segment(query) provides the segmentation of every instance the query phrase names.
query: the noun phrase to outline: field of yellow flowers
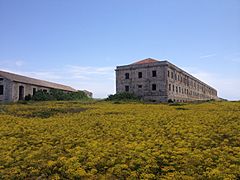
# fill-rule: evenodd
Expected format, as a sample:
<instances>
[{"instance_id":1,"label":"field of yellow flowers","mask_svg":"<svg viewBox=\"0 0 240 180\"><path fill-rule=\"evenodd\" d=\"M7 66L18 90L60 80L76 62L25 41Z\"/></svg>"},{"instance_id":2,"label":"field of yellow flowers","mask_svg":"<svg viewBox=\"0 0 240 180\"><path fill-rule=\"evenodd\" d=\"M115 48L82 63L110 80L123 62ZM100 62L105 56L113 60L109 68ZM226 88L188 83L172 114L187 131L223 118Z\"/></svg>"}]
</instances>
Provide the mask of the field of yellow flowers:
<instances>
[{"instance_id":1,"label":"field of yellow flowers","mask_svg":"<svg viewBox=\"0 0 240 180\"><path fill-rule=\"evenodd\" d=\"M126 103L98 102L83 103L79 102L37 102L39 103L22 104L0 105L0 179L128 179L230 179L240 179L240 102L210 102L199 104L178 104L174 105L162 104Z\"/></svg>"}]
</instances>

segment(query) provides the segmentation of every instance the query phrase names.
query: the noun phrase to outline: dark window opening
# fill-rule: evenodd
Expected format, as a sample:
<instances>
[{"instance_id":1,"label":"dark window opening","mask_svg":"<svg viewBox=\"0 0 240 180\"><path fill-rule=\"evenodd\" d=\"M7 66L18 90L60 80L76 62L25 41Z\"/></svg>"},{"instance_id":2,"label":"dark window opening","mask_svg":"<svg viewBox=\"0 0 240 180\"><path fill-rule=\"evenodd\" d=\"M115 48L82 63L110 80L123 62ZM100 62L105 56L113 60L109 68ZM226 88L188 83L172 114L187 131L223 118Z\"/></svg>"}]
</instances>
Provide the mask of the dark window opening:
<instances>
[{"instance_id":1,"label":"dark window opening","mask_svg":"<svg viewBox=\"0 0 240 180\"><path fill-rule=\"evenodd\" d=\"M3 81L3 78L0 78L0 81Z\"/></svg>"},{"instance_id":2,"label":"dark window opening","mask_svg":"<svg viewBox=\"0 0 240 180\"><path fill-rule=\"evenodd\" d=\"M129 79L129 73L125 73L125 79Z\"/></svg>"},{"instance_id":3,"label":"dark window opening","mask_svg":"<svg viewBox=\"0 0 240 180\"><path fill-rule=\"evenodd\" d=\"M173 80L173 72L171 72L171 77Z\"/></svg>"},{"instance_id":4,"label":"dark window opening","mask_svg":"<svg viewBox=\"0 0 240 180\"><path fill-rule=\"evenodd\" d=\"M170 77L170 72L168 70L168 77Z\"/></svg>"},{"instance_id":5,"label":"dark window opening","mask_svg":"<svg viewBox=\"0 0 240 180\"><path fill-rule=\"evenodd\" d=\"M125 91L128 92L129 92L129 86L125 86Z\"/></svg>"},{"instance_id":6,"label":"dark window opening","mask_svg":"<svg viewBox=\"0 0 240 180\"><path fill-rule=\"evenodd\" d=\"M152 90L155 91L156 89L156 84L152 84Z\"/></svg>"},{"instance_id":7,"label":"dark window opening","mask_svg":"<svg viewBox=\"0 0 240 180\"><path fill-rule=\"evenodd\" d=\"M138 72L138 78L142 78L142 72Z\"/></svg>"},{"instance_id":8,"label":"dark window opening","mask_svg":"<svg viewBox=\"0 0 240 180\"><path fill-rule=\"evenodd\" d=\"M34 96L36 92L36 88L33 88L33 94Z\"/></svg>"},{"instance_id":9,"label":"dark window opening","mask_svg":"<svg viewBox=\"0 0 240 180\"><path fill-rule=\"evenodd\" d=\"M171 84L169 84L169 91L171 91Z\"/></svg>"},{"instance_id":10,"label":"dark window opening","mask_svg":"<svg viewBox=\"0 0 240 180\"><path fill-rule=\"evenodd\" d=\"M172 90L174 93L174 85L172 85Z\"/></svg>"},{"instance_id":11,"label":"dark window opening","mask_svg":"<svg viewBox=\"0 0 240 180\"><path fill-rule=\"evenodd\" d=\"M2 85L0 85L0 95L3 95L4 91L4 86Z\"/></svg>"},{"instance_id":12,"label":"dark window opening","mask_svg":"<svg viewBox=\"0 0 240 180\"><path fill-rule=\"evenodd\" d=\"M24 86L19 86L19 100L24 100Z\"/></svg>"},{"instance_id":13,"label":"dark window opening","mask_svg":"<svg viewBox=\"0 0 240 180\"><path fill-rule=\"evenodd\" d=\"M178 93L178 87L176 85L176 93Z\"/></svg>"},{"instance_id":14,"label":"dark window opening","mask_svg":"<svg viewBox=\"0 0 240 180\"><path fill-rule=\"evenodd\" d=\"M47 92L46 88L45 90L44 88L43 92Z\"/></svg>"},{"instance_id":15,"label":"dark window opening","mask_svg":"<svg viewBox=\"0 0 240 180\"><path fill-rule=\"evenodd\" d=\"M152 77L156 77L157 75L156 71L152 71Z\"/></svg>"},{"instance_id":16,"label":"dark window opening","mask_svg":"<svg viewBox=\"0 0 240 180\"><path fill-rule=\"evenodd\" d=\"M138 88L142 88L142 85L138 85Z\"/></svg>"}]
</instances>

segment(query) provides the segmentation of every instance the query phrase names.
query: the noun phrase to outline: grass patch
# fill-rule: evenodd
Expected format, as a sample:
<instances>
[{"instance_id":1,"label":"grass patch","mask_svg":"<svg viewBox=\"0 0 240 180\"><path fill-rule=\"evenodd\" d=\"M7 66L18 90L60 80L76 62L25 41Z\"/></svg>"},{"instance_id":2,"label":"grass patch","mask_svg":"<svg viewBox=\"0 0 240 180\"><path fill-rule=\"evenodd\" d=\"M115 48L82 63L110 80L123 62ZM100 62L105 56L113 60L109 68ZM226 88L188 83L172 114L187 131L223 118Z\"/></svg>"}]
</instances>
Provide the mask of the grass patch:
<instances>
[{"instance_id":1,"label":"grass patch","mask_svg":"<svg viewBox=\"0 0 240 180\"><path fill-rule=\"evenodd\" d=\"M180 107L174 109L178 110L190 110L188 108Z\"/></svg>"}]
</instances>

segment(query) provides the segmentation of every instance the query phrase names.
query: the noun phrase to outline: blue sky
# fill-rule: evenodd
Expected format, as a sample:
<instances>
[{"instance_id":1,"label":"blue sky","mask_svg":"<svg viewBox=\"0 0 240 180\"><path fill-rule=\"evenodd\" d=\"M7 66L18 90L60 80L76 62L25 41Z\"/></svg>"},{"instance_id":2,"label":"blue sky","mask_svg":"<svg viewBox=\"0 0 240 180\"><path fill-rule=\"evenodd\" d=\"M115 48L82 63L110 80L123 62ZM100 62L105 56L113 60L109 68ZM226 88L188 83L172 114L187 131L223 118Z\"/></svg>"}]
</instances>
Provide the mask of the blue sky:
<instances>
[{"instance_id":1,"label":"blue sky","mask_svg":"<svg viewBox=\"0 0 240 180\"><path fill-rule=\"evenodd\" d=\"M187 71L217 89L219 96L233 100L240 99L240 0L234 0L126 0L20 0L0 0L0 69L60 83L66 84L78 89L86 89L92 91L95 97L104 97L115 92L115 79L114 68L118 65L125 65L149 57L161 60L167 60Z\"/></svg>"}]
</instances>

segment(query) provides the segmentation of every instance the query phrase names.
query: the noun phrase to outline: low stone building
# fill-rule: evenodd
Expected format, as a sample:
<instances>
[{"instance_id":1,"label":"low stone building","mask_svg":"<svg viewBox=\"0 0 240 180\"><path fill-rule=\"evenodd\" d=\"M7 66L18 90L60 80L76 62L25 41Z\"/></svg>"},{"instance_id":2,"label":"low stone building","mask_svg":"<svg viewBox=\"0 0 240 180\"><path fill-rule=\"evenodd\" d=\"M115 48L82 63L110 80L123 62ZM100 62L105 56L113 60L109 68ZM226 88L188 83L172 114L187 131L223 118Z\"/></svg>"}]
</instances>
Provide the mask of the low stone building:
<instances>
[{"instance_id":1,"label":"low stone building","mask_svg":"<svg viewBox=\"0 0 240 180\"><path fill-rule=\"evenodd\" d=\"M59 84L41 80L36 79L24 76L11 73L3 71L0 71L0 102L15 102L19 100L24 100L25 96L30 94L31 95L32 95L39 90L42 90L47 92L51 89L57 89L62 90L66 92L73 92L77 91L74 88L67 86Z\"/></svg>"},{"instance_id":2,"label":"low stone building","mask_svg":"<svg viewBox=\"0 0 240 180\"><path fill-rule=\"evenodd\" d=\"M90 98L94 97L93 96L93 93L89 91L85 90L82 91Z\"/></svg>"},{"instance_id":3,"label":"low stone building","mask_svg":"<svg viewBox=\"0 0 240 180\"><path fill-rule=\"evenodd\" d=\"M186 102L190 101L203 100L218 99L216 90L203 82L194 77L188 73L167 61L160 61L150 58L128 65L117 66L116 71L116 93L124 92L128 92L133 93L145 100L151 101L162 102L172 101L179 102Z\"/></svg>"}]
</instances>

